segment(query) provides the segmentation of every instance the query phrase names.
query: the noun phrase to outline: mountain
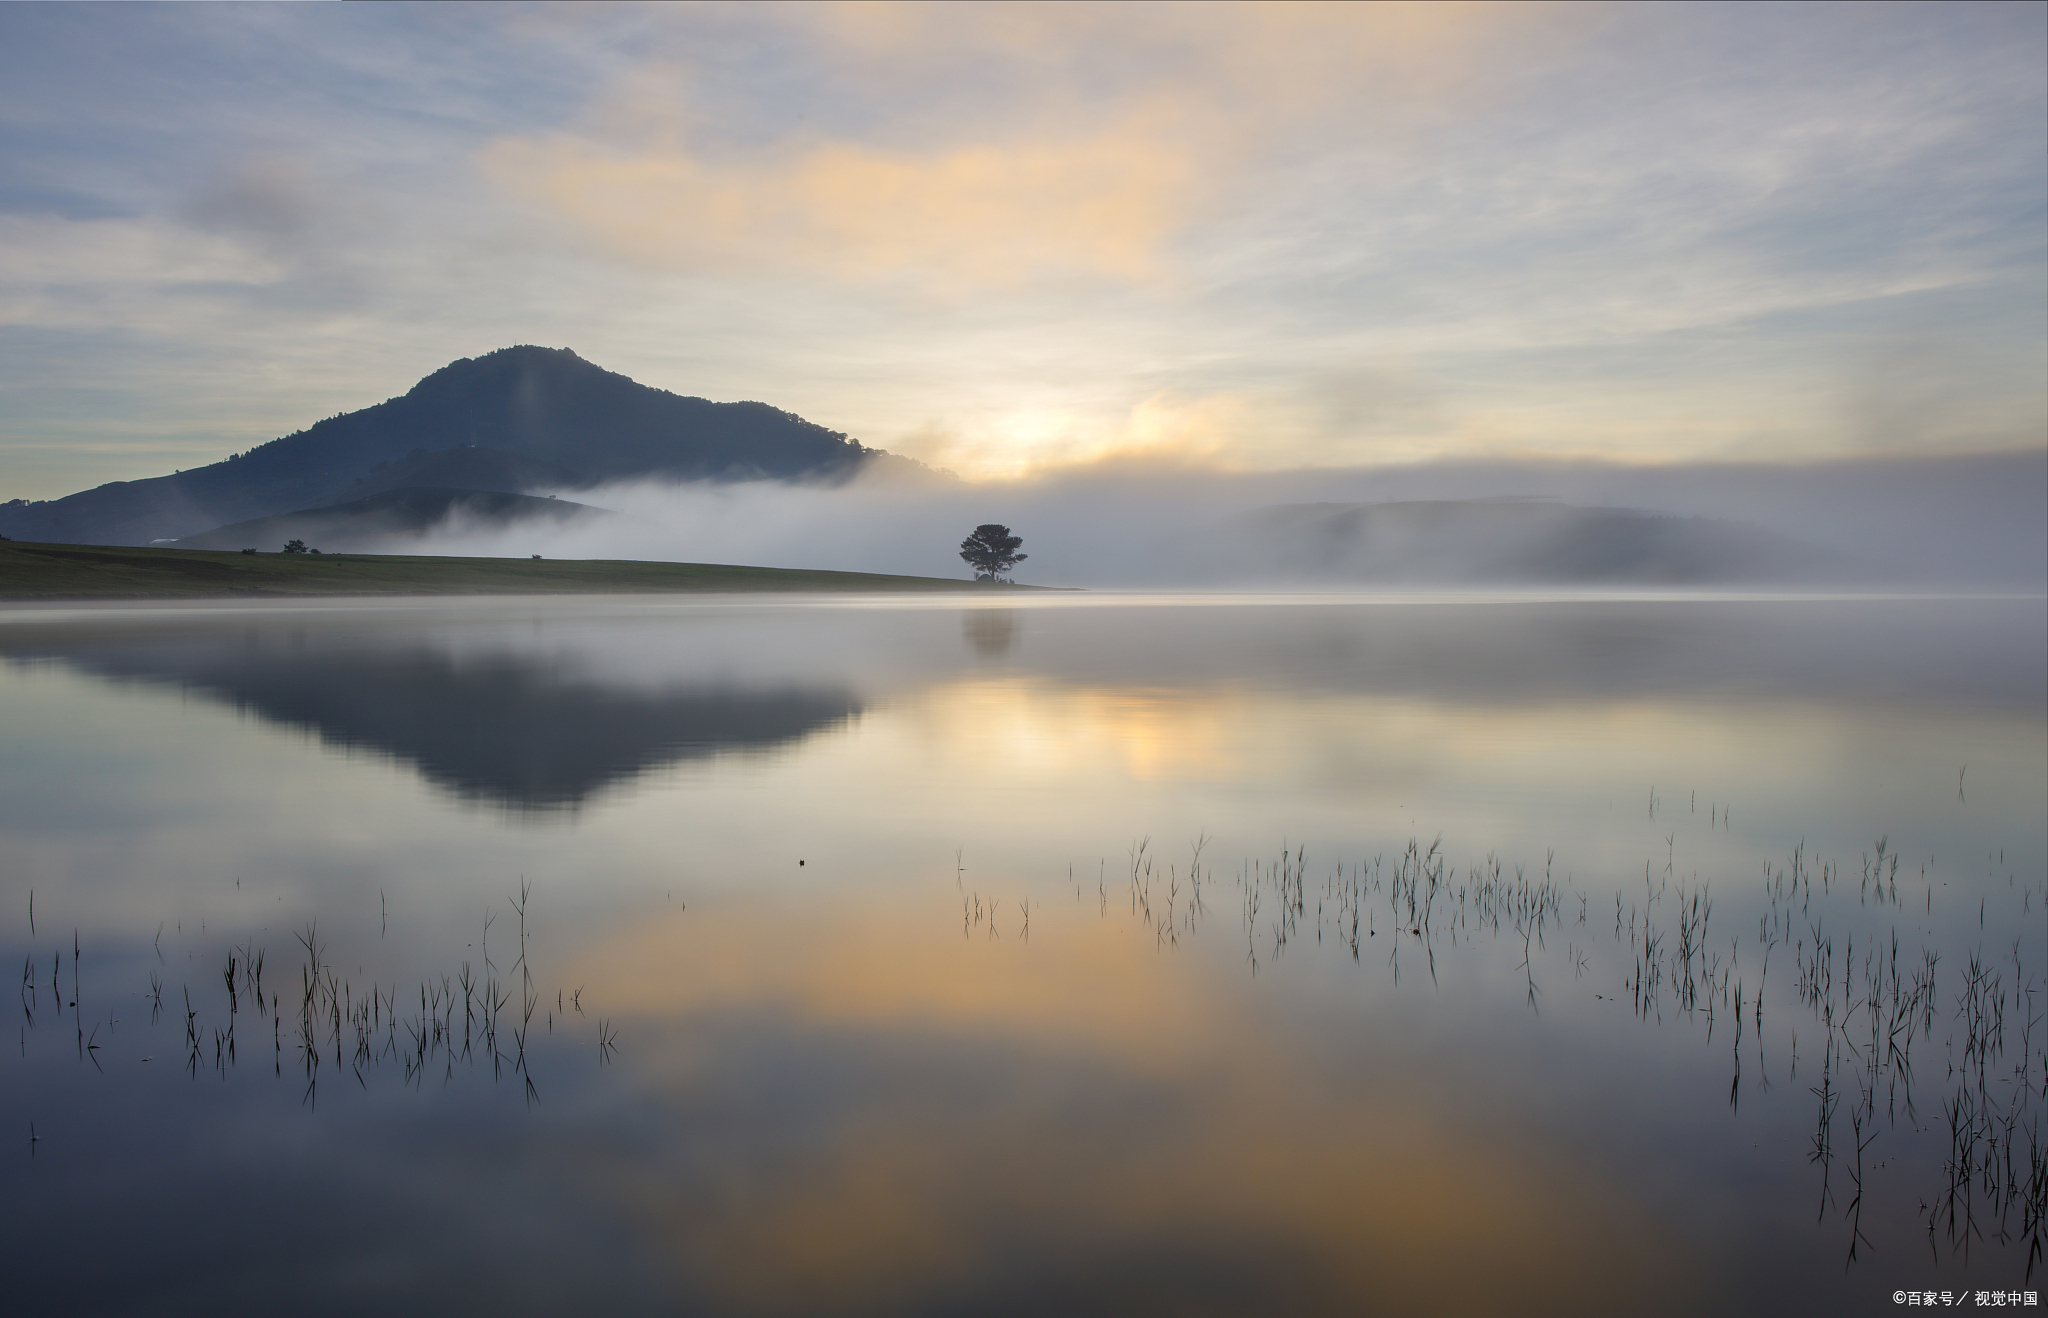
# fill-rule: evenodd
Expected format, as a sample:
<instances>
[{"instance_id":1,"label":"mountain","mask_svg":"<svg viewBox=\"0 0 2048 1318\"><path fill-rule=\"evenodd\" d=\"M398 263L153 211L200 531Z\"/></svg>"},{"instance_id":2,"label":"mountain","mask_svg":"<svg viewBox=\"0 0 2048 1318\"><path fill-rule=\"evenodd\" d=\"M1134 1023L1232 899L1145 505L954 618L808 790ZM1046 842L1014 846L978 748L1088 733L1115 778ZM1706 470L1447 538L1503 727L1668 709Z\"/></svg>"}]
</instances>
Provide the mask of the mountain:
<instances>
[{"instance_id":1,"label":"mountain","mask_svg":"<svg viewBox=\"0 0 2048 1318\"><path fill-rule=\"evenodd\" d=\"M226 550L253 548L272 553L294 538L322 551L404 553L406 539L423 539L428 531L454 517L472 525L500 527L525 522L555 523L606 516L605 510L566 500L467 489L407 488L390 490L339 505L296 511L234 524L172 541L172 548Z\"/></svg>"},{"instance_id":2,"label":"mountain","mask_svg":"<svg viewBox=\"0 0 2048 1318\"><path fill-rule=\"evenodd\" d=\"M877 465L919 472L922 467L760 402L717 403L655 389L586 362L570 350L520 346L457 361L428 376L399 398L326 420L217 463L167 476L109 484L52 501L0 503L0 533L18 539L63 543L148 544L290 511L343 504L391 488L432 487L523 493L537 489L573 489L634 478L840 482Z\"/></svg>"},{"instance_id":3,"label":"mountain","mask_svg":"<svg viewBox=\"0 0 2048 1318\"><path fill-rule=\"evenodd\" d=\"M352 499L403 488L440 488L518 494L534 490L576 489L591 484L576 471L560 464L483 447L462 447L430 452L422 448L390 462L379 461L342 491Z\"/></svg>"},{"instance_id":4,"label":"mountain","mask_svg":"<svg viewBox=\"0 0 2048 1318\"><path fill-rule=\"evenodd\" d=\"M1868 574L1865 566L1849 557L1735 520L1662 515L1633 509L1580 507L1536 498L1363 504L1293 504L1264 507L1235 520L1228 536L1242 568L1288 579L1438 583L1706 584L1856 580Z\"/></svg>"}]
</instances>

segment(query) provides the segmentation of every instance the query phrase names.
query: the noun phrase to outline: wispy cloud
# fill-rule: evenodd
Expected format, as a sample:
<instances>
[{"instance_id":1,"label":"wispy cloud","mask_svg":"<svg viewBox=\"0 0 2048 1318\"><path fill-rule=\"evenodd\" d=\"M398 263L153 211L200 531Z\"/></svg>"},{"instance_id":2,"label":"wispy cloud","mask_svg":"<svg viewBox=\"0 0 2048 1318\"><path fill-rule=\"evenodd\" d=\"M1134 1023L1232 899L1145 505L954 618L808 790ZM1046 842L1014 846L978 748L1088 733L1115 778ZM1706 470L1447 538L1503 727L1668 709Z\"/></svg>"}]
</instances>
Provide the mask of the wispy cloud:
<instances>
[{"instance_id":1,"label":"wispy cloud","mask_svg":"<svg viewBox=\"0 0 2048 1318\"><path fill-rule=\"evenodd\" d=\"M792 270L867 283L895 281L964 295L1072 274L1158 283L1177 271L1172 249L1203 218L1239 207L1237 195L1262 167L1336 131L1388 135L1443 116L1447 99L1474 93L1486 45L1550 24L1545 6L983 6L969 9L883 4L826 7L805 27L784 31L785 58L824 73L814 86L771 82L788 103L720 90L672 50L698 33L656 39L657 58L623 68L577 124L543 134L505 136L481 155L494 181L567 217L619 257L670 270Z\"/></svg>"},{"instance_id":2,"label":"wispy cloud","mask_svg":"<svg viewBox=\"0 0 2048 1318\"><path fill-rule=\"evenodd\" d=\"M1517 454L1669 461L2038 446L2048 428L2048 163L2048 22L2037 5L1736 8L1720 6L855 5L316 9L0 8L0 415L0 453L79 446L76 469L45 468L33 495L144 473L84 437L123 435L186 466L395 393L445 361L518 341L564 345L651 384L715 398L763 398L879 445L988 477L1162 450L1237 470Z\"/></svg>"},{"instance_id":3,"label":"wispy cloud","mask_svg":"<svg viewBox=\"0 0 2048 1318\"><path fill-rule=\"evenodd\" d=\"M1143 280L1159 276L1157 250L1180 224L1195 166L1160 140L1142 117L1063 140L967 145L919 154L838 140L792 143L741 160L718 160L692 150L685 139L625 151L571 135L494 143L482 157L491 178L570 217L613 252L656 267L681 270L796 271L859 281L900 281L977 291L1077 272Z\"/></svg>"}]
</instances>

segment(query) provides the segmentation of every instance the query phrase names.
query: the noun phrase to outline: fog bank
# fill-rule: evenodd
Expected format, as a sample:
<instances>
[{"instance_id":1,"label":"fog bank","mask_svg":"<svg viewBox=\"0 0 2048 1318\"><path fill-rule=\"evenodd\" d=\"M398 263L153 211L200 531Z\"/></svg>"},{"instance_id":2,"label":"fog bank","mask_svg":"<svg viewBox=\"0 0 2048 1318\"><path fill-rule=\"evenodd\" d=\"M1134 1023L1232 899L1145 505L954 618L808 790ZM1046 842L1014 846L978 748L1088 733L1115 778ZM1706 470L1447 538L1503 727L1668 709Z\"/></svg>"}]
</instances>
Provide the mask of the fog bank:
<instances>
[{"instance_id":1,"label":"fog bank","mask_svg":"<svg viewBox=\"0 0 2048 1318\"><path fill-rule=\"evenodd\" d=\"M1792 579L1866 586L2048 589L2048 450L1923 459L1879 459L1798 466L1716 465L1648 467L1552 462L1444 464L1398 468L1241 473L1142 463L1106 465L1002 483L876 479L833 488L773 483L633 483L562 492L614 515L558 525L484 523L457 513L424 539L390 546L392 552L692 561L944 576L968 576L957 545L978 523L1001 522L1025 538L1019 581L1103 588L1321 584L1343 581L1547 579L1537 561L1555 545L1530 538L1559 518L1476 506L1479 501L1548 501L1585 509L1618 509L1711 522L1651 525L1640 519L1573 520L1574 534L1615 562L1636 551L1628 537L1600 546L1617 525L1685 537L1700 553L1729 559L1728 580ZM1275 505L1365 505L1424 501L1459 502L1436 515L1427 534L1390 536L1387 527L1416 517L1350 518L1340 529L1325 515L1316 545L1274 531L1316 519Z\"/></svg>"}]
</instances>

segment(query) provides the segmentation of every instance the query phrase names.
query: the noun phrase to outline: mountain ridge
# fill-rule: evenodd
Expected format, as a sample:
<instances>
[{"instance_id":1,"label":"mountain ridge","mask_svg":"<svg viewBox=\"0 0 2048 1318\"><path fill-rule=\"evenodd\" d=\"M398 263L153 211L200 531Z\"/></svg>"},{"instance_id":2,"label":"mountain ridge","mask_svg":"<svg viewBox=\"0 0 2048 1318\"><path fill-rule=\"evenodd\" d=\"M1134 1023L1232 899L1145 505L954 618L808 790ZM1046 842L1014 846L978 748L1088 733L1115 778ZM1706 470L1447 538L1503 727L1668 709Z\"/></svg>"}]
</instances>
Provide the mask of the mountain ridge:
<instances>
[{"instance_id":1,"label":"mountain ridge","mask_svg":"<svg viewBox=\"0 0 2048 1318\"><path fill-rule=\"evenodd\" d=\"M518 345L441 366L397 398L331 417L206 466L161 476L108 484L50 501L0 503L0 535L54 543L146 544L287 512L343 503L370 493L376 468L460 450L487 451L499 457L495 492L519 494L538 487L534 469L548 469L551 488L585 488L609 481L643 478L722 481L748 480L841 483L876 465L923 471L919 465L762 402L717 403L648 386L585 361L571 350ZM450 486L449 480L406 482Z\"/></svg>"}]
</instances>

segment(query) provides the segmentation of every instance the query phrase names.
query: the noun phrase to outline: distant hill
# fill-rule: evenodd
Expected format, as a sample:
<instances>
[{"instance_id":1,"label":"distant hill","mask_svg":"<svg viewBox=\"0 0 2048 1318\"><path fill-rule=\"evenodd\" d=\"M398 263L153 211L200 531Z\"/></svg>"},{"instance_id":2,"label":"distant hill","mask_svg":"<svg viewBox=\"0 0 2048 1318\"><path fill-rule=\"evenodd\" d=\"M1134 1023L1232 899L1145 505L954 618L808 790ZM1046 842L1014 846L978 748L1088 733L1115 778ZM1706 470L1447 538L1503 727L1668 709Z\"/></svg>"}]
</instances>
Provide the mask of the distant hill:
<instances>
[{"instance_id":1,"label":"distant hill","mask_svg":"<svg viewBox=\"0 0 2048 1318\"><path fill-rule=\"evenodd\" d=\"M441 487L519 494L538 489L573 489L626 479L842 481L877 465L913 472L925 469L761 402L717 403L655 389L586 362L568 349L519 346L452 363L423 379L404 395L312 426L217 463L167 476L113 483L51 501L0 503L0 535L41 542L142 545L301 509L329 507L392 488Z\"/></svg>"},{"instance_id":2,"label":"distant hill","mask_svg":"<svg viewBox=\"0 0 2048 1318\"><path fill-rule=\"evenodd\" d=\"M1868 568L1847 556L1734 520L1670 516L1630 509L1580 507L1537 498L1352 504L1295 504L1268 506L1239 517L1228 529L1239 571L1282 579L1431 584L1670 584L1848 582L1867 576Z\"/></svg>"},{"instance_id":3,"label":"distant hill","mask_svg":"<svg viewBox=\"0 0 2048 1318\"><path fill-rule=\"evenodd\" d=\"M390 490L334 506L301 510L234 524L172 541L171 548L225 550L253 548L270 553L295 539L327 552L410 552L405 541L424 539L429 530L456 517L473 526L503 527L529 521L550 524L607 516L606 511L569 500L463 489L407 488Z\"/></svg>"}]
</instances>

